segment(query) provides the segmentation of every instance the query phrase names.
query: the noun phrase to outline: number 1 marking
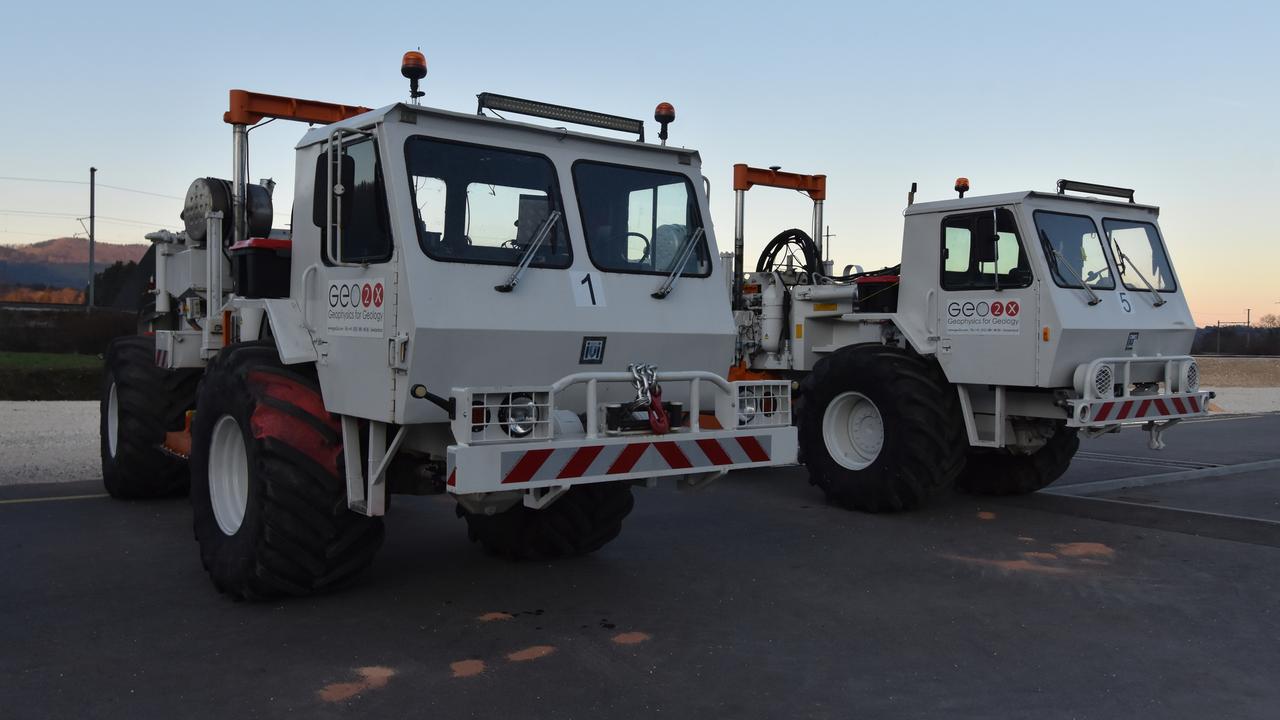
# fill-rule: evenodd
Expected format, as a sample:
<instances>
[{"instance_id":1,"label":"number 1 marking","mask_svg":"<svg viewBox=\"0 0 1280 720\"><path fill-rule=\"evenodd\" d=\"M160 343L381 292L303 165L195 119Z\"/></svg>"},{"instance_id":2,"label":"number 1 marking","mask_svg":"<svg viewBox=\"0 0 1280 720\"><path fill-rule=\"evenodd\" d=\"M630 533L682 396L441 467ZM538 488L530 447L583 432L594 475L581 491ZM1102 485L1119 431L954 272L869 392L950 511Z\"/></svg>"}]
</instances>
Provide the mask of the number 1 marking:
<instances>
[{"instance_id":1,"label":"number 1 marking","mask_svg":"<svg viewBox=\"0 0 1280 720\"><path fill-rule=\"evenodd\" d=\"M592 307L596 305L596 300L591 273L588 272L579 283L587 285L590 294Z\"/></svg>"}]
</instances>

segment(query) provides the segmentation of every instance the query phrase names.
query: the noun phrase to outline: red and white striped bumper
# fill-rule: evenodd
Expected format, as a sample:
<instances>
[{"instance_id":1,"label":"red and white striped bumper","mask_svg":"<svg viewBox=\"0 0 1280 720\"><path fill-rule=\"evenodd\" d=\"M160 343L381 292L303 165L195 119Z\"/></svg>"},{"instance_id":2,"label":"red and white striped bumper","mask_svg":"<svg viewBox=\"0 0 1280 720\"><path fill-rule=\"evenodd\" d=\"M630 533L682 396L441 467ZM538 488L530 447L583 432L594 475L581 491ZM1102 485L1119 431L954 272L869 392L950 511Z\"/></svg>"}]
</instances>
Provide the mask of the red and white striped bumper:
<instances>
[{"instance_id":1,"label":"red and white striped bumper","mask_svg":"<svg viewBox=\"0 0 1280 720\"><path fill-rule=\"evenodd\" d=\"M1131 423L1140 423L1197 417L1207 414L1209 401L1213 394L1208 391L1183 394L1169 394L1098 400L1069 400L1070 416L1068 427L1103 427Z\"/></svg>"},{"instance_id":2,"label":"red and white striped bumper","mask_svg":"<svg viewBox=\"0 0 1280 720\"><path fill-rule=\"evenodd\" d=\"M790 426L745 430L717 430L661 435L632 435L589 439L581 437L549 442L451 446L448 451L447 486L451 493L465 494L670 476L794 464L797 456L796 429Z\"/></svg>"}]
</instances>

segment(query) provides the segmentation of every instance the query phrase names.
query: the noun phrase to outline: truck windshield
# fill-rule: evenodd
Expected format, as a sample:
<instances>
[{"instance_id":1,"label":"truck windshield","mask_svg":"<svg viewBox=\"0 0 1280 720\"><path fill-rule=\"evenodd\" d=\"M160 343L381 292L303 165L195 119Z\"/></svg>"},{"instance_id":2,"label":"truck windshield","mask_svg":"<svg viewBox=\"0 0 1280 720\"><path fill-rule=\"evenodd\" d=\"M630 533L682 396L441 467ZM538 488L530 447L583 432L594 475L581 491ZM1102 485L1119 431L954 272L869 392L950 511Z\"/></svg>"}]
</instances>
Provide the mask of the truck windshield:
<instances>
[{"instance_id":1,"label":"truck windshield","mask_svg":"<svg viewBox=\"0 0 1280 720\"><path fill-rule=\"evenodd\" d=\"M405 152L419 242L424 252L435 260L510 265L518 263L553 209L564 213L553 164L543 156L504 149L462 144L414 136L406 142ZM531 267L568 268L572 258L565 222L557 222L533 256Z\"/></svg>"},{"instance_id":2,"label":"truck windshield","mask_svg":"<svg viewBox=\"0 0 1280 720\"><path fill-rule=\"evenodd\" d=\"M1082 288L1082 282L1092 289L1114 289L1115 285L1105 250L1093 219L1087 216L1036 210L1034 217L1040 239L1055 281L1062 288Z\"/></svg>"},{"instance_id":3,"label":"truck windshield","mask_svg":"<svg viewBox=\"0 0 1280 720\"><path fill-rule=\"evenodd\" d=\"M584 161L574 164L573 172L589 254L596 267L608 271L647 274L670 274L688 242L695 239L695 232L702 226L695 192L689 179L682 174ZM681 269L681 275L703 277L711 274L705 235L696 238L697 244Z\"/></svg>"},{"instance_id":4,"label":"truck windshield","mask_svg":"<svg viewBox=\"0 0 1280 720\"><path fill-rule=\"evenodd\" d=\"M1124 220L1104 219L1103 224L1109 240L1113 245L1120 277L1126 288L1133 290L1146 290L1150 287L1162 292L1172 292L1177 289L1168 258L1156 227L1150 223Z\"/></svg>"}]
</instances>

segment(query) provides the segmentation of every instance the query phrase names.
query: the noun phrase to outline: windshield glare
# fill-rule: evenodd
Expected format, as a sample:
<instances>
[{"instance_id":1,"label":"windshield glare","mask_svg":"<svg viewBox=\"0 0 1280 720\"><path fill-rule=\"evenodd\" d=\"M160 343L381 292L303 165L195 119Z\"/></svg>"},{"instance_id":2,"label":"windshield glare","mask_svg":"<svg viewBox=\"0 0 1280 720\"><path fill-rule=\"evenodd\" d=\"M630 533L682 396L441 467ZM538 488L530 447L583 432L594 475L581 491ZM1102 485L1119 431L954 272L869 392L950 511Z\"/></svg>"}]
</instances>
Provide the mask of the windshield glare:
<instances>
[{"instance_id":1,"label":"windshield glare","mask_svg":"<svg viewBox=\"0 0 1280 720\"><path fill-rule=\"evenodd\" d=\"M1108 219L1103 221L1105 231L1114 249L1119 274L1126 288L1133 290L1148 290L1148 284L1158 291L1174 291L1176 287L1170 264L1157 230L1152 223Z\"/></svg>"},{"instance_id":2,"label":"windshield glare","mask_svg":"<svg viewBox=\"0 0 1280 720\"><path fill-rule=\"evenodd\" d=\"M420 244L429 257L439 260L514 265L521 259L553 209L563 212L552 163L544 157L510 150L467 145L416 137L406 143L406 158ZM533 267L567 268L572 260L565 223L557 222L530 262Z\"/></svg>"},{"instance_id":3,"label":"windshield glare","mask_svg":"<svg viewBox=\"0 0 1280 720\"><path fill-rule=\"evenodd\" d=\"M589 254L594 264L602 270L647 274L668 274L701 224L696 198L692 185L686 176L676 173L580 161L574 165L573 172ZM704 238L680 270L687 276L706 276L711 272Z\"/></svg>"},{"instance_id":4,"label":"windshield glare","mask_svg":"<svg viewBox=\"0 0 1280 720\"><path fill-rule=\"evenodd\" d=\"M1093 289L1113 289L1115 284L1101 239L1093 220L1086 216L1043 211L1036 211L1034 215L1037 230L1055 281L1062 288L1080 288L1083 282Z\"/></svg>"}]
</instances>

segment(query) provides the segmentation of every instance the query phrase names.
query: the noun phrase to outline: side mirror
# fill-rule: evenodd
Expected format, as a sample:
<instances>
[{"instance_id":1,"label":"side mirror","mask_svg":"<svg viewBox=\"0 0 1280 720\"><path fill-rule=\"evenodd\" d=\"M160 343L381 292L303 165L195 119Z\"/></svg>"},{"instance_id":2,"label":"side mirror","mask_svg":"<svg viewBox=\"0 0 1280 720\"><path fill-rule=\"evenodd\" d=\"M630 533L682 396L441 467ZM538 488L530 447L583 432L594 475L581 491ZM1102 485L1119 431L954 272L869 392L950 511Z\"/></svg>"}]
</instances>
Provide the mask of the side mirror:
<instances>
[{"instance_id":1,"label":"side mirror","mask_svg":"<svg viewBox=\"0 0 1280 720\"><path fill-rule=\"evenodd\" d=\"M973 260L977 263L995 263L998 258L998 239L996 217L997 210L992 210L990 214L979 215L974 222L971 239Z\"/></svg>"},{"instance_id":2,"label":"side mirror","mask_svg":"<svg viewBox=\"0 0 1280 720\"><path fill-rule=\"evenodd\" d=\"M319 159L313 195L313 223L325 231L328 220L327 215L327 209L333 193L333 187L329 181L327 165L327 155L322 153ZM354 189L355 181L355 163L353 158L344 153L341 158L340 182L347 195ZM348 214L344 213L343 221L345 226Z\"/></svg>"}]
</instances>

